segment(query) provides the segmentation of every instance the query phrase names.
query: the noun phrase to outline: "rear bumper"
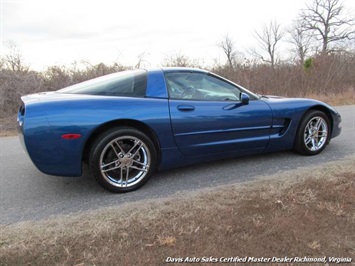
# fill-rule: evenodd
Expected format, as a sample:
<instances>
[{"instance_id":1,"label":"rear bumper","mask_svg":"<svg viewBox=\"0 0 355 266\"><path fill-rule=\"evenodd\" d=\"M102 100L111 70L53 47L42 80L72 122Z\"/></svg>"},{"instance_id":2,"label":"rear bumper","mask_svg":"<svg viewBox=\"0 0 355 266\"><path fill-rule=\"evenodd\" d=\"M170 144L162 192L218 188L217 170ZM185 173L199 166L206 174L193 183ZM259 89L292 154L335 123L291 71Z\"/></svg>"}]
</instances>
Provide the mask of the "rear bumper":
<instances>
[{"instance_id":1,"label":"rear bumper","mask_svg":"<svg viewBox=\"0 0 355 266\"><path fill-rule=\"evenodd\" d=\"M17 120L17 129L20 142L24 150L28 153L25 143L24 138L24 118L25 108L23 103L22 103L18 111Z\"/></svg>"}]
</instances>

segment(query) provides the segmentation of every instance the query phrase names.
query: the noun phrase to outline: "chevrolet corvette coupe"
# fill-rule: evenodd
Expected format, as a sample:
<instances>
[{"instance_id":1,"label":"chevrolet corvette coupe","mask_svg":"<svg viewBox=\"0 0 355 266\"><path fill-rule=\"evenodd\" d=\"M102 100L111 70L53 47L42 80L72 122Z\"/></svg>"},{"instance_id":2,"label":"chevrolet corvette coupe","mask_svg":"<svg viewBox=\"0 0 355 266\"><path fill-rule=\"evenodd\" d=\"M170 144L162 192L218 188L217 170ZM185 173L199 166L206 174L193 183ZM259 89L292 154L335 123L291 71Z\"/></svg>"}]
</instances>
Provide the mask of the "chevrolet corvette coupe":
<instances>
[{"instance_id":1,"label":"chevrolet corvette coupe","mask_svg":"<svg viewBox=\"0 0 355 266\"><path fill-rule=\"evenodd\" d=\"M325 103L316 100L261 96L219 76L204 70L187 68L161 68L148 70L142 69L119 72L84 82L53 92L46 92L22 96L18 115L18 129L21 142L35 165L42 172L50 175L67 176L82 176L83 162L87 163L91 173L101 186L113 192L127 192L137 189L146 183L150 176L156 171L210 160L285 150L292 150L304 155L316 155L324 149L331 139L339 135L341 131L341 118L337 111Z\"/></svg>"}]
</instances>

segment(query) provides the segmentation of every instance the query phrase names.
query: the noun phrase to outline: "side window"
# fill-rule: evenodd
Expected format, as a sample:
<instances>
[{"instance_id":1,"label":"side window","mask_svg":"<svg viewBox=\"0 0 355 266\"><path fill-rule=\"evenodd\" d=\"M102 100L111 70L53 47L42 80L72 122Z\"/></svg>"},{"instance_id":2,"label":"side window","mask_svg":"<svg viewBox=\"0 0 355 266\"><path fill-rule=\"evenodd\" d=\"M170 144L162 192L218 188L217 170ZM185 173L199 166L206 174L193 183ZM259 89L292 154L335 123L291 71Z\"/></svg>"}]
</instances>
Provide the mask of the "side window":
<instances>
[{"instance_id":1,"label":"side window","mask_svg":"<svg viewBox=\"0 0 355 266\"><path fill-rule=\"evenodd\" d=\"M145 70L136 70L132 71L124 71L117 73L90 80L59 90L58 92L65 93L94 95L113 96L141 97L145 97L147 80L147 74Z\"/></svg>"},{"instance_id":2,"label":"side window","mask_svg":"<svg viewBox=\"0 0 355 266\"><path fill-rule=\"evenodd\" d=\"M169 93L170 99L184 99L195 100L218 101L225 101L227 100L236 101L240 100L240 90L236 87L222 80L210 75L204 73L182 72L174 72L170 73L166 73L165 76Z\"/></svg>"}]
</instances>

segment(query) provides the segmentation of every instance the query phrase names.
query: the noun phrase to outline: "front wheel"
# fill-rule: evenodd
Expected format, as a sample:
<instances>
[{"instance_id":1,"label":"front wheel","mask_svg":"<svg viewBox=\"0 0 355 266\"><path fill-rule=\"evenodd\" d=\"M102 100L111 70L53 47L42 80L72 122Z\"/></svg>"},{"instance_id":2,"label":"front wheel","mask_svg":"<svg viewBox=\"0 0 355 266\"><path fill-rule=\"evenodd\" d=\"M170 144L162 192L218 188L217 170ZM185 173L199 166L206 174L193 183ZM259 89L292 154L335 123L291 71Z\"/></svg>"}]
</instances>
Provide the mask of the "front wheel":
<instances>
[{"instance_id":1,"label":"front wheel","mask_svg":"<svg viewBox=\"0 0 355 266\"><path fill-rule=\"evenodd\" d=\"M330 133L330 125L329 118L323 112L315 110L311 110L305 115L299 126L295 141L294 148L298 153L306 155L315 155L320 153L325 147L329 141Z\"/></svg>"},{"instance_id":2,"label":"front wheel","mask_svg":"<svg viewBox=\"0 0 355 266\"><path fill-rule=\"evenodd\" d=\"M99 184L106 189L116 193L126 192L135 190L144 185L155 170L156 162L156 150L154 145L147 135L133 128L114 128L100 135L93 144L90 154L90 162L89 164L91 172Z\"/></svg>"}]
</instances>

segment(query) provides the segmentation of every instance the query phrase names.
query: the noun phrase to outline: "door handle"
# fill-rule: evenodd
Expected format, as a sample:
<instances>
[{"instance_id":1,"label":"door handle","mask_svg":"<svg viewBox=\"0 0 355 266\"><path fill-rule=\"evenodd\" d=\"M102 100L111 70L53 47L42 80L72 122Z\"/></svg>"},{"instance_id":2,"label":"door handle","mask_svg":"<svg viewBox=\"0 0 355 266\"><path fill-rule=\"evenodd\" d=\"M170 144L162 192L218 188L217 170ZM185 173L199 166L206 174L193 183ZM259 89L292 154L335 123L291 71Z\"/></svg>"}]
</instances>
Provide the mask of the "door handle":
<instances>
[{"instance_id":1,"label":"door handle","mask_svg":"<svg viewBox=\"0 0 355 266\"><path fill-rule=\"evenodd\" d=\"M191 111L195 110L195 107L190 105L181 105L177 106L177 108L179 111L188 112L186 111Z\"/></svg>"}]
</instances>

